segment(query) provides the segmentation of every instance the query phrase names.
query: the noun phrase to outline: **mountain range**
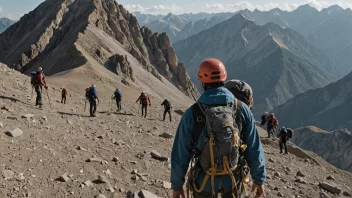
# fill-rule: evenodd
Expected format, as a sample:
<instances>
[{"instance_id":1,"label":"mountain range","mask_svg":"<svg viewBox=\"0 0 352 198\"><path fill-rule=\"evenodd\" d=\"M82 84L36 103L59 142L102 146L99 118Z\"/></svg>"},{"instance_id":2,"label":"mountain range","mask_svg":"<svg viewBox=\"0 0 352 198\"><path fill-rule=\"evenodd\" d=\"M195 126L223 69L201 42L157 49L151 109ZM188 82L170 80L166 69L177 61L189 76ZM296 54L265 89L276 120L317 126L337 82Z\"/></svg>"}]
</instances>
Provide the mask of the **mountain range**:
<instances>
[{"instance_id":1,"label":"mountain range","mask_svg":"<svg viewBox=\"0 0 352 198\"><path fill-rule=\"evenodd\" d=\"M116 75L120 78L122 84L131 84L136 88L145 89L154 94L165 98L168 94L185 102L198 97L198 93L187 74L185 66L179 62L166 34L154 34L146 28L140 28L136 18L113 0L88 1L84 0L68 1L47 0L41 4L34 10L24 16L17 22L0 35L0 61L21 71L28 74L37 67L42 66L47 75L61 74L70 72L89 73L102 79L107 78L111 80L116 80ZM151 50L158 53L158 57L152 56ZM156 43L149 39L158 39ZM163 93L158 93L163 89L167 90ZM151 47L148 43L156 44ZM189 98L183 98L186 94ZM176 91L178 89L184 93Z\"/></svg>"},{"instance_id":2,"label":"mountain range","mask_svg":"<svg viewBox=\"0 0 352 198\"><path fill-rule=\"evenodd\" d=\"M246 18L241 14L237 14L231 18L213 27L199 33L184 40L175 43L174 46L180 60L186 63L191 78L196 82L198 64L203 60L209 57L216 57L223 61L227 67L229 79L234 78L245 80L252 86L256 100L256 114L271 109L293 97L310 89L321 87L337 79L339 72L333 62L328 56L313 45L304 37L297 32L289 28L284 29L280 26L273 23L269 23L265 25L259 25L254 22Z\"/></svg>"},{"instance_id":3,"label":"mountain range","mask_svg":"<svg viewBox=\"0 0 352 198\"><path fill-rule=\"evenodd\" d=\"M13 24L16 22L14 21L13 21L7 18L0 18L0 33L2 33L4 31Z\"/></svg>"},{"instance_id":4,"label":"mountain range","mask_svg":"<svg viewBox=\"0 0 352 198\"><path fill-rule=\"evenodd\" d=\"M330 57L341 70L343 74L352 70L351 64L352 60L351 53L352 55L352 37L350 36L352 33L352 9L344 9L337 5L332 6L319 11L315 8L308 5L302 5L295 10L290 12L281 10L277 8L267 11L262 11L256 10L252 11L248 10L243 10L233 13L216 13L218 14L208 16L198 21L194 21L182 27L177 27L177 31L170 32L169 29L158 28L156 23L152 22L144 25L149 26L151 23L156 32L166 32L171 35L170 39L174 42L187 38L226 20L235 14L240 13L250 20L256 21L259 25L264 25L271 22L275 23L285 28L288 27L298 32L309 40L314 45L329 55ZM343 78L343 75L338 76ZM169 26L176 26L173 24Z\"/></svg>"}]
</instances>

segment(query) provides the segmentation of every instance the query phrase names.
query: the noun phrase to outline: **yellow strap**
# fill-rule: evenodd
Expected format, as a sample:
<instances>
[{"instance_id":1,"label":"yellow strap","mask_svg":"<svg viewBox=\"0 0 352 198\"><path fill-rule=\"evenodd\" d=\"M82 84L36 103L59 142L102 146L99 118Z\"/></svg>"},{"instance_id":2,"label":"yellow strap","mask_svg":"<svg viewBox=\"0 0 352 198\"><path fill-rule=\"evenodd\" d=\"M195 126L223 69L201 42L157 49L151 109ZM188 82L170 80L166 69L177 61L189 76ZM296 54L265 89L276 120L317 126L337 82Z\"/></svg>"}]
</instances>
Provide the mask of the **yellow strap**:
<instances>
[{"instance_id":1,"label":"yellow strap","mask_svg":"<svg viewBox=\"0 0 352 198\"><path fill-rule=\"evenodd\" d=\"M193 187L196 192L201 193L204 189L207 182L209 178L209 175L205 175L205 176L200 188L198 190L195 183L195 179L193 183Z\"/></svg>"}]
</instances>

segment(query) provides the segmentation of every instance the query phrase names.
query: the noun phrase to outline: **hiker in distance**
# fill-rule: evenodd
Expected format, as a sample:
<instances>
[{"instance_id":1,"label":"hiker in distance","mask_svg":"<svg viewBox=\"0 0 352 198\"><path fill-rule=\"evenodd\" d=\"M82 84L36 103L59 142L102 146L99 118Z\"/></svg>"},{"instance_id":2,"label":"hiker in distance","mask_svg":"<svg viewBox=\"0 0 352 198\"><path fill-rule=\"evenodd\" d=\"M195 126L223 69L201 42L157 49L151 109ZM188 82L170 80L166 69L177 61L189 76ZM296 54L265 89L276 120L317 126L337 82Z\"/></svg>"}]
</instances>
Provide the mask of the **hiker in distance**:
<instances>
[{"instance_id":1,"label":"hiker in distance","mask_svg":"<svg viewBox=\"0 0 352 198\"><path fill-rule=\"evenodd\" d=\"M97 94L96 87L93 83L93 85L91 87L86 89L86 98L88 99L90 106L90 117L96 117L97 102L98 100L98 104L100 102Z\"/></svg>"},{"instance_id":2,"label":"hiker in distance","mask_svg":"<svg viewBox=\"0 0 352 198\"><path fill-rule=\"evenodd\" d=\"M32 86L34 87L37 94L36 99L36 106L39 106L39 108L42 108L43 103L42 101L43 87L46 89L48 89L48 87L46 83L46 79L44 73L43 74L43 70L40 66L37 70L37 72L32 72L32 76L31 81Z\"/></svg>"},{"instance_id":3,"label":"hiker in distance","mask_svg":"<svg viewBox=\"0 0 352 198\"><path fill-rule=\"evenodd\" d=\"M227 88L235 97L237 99L241 101L247 105L251 110L253 109L253 105L254 101L253 96L253 92L251 86L245 82L240 80L234 80L236 79L228 81L225 84L225 88Z\"/></svg>"},{"instance_id":4,"label":"hiker in distance","mask_svg":"<svg viewBox=\"0 0 352 198\"><path fill-rule=\"evenodd\" d=\"M264 127L266 125L268 116L270 115L268 114L270 113L266 112L262 114L261 119L261 125L260 123L261 127Z\"/></svg>"},{"instance_id":5,"label":"hiker in distance","mask_svg":"<svg viewBox=\"0 0 352 198\"><path fill-rule=\"evenodd\" d=\"M62 97L61 102L62 104L66 104L66 102L68 94L68 90L66 88L62 87L61 90L62 88L61 95Z\"/></svg>"},{"instance_id":6,"label":"hiker in distance","mask_svg":"<svg viewBox=\"0 0 352 198\"><path fill-rule=\"evenodd\" d=\"M171 114L172 106L170 100L167 98L166 98L161 105L162 106L164 106L163 121L165 121L166 115L168 112L170 121L171 123L172 119Z\"/></svg>"},{"instance_id":7,"label":"hiker in distance","mask_svg":"<svg viewBox=\"0 0 352 198\"><path fill-rule=\"evenodd\" d=\"M289 128L285 128L285 126L283 126L280 130L279 134L277 136L279 139L280 153L283 153L283 146L285 149L285 154L288 154L287 143L288 140L293 137L293 130Z\"/></svg>"},{"instance_id":8,"label":"hiker in distance","mask_svg":"<svg viewBox=\"0 0 352 198\"><path fill-rule=\"evenodd\" d=\"M186 110L182 117L177 130L172 150L171 159L171 180L173 192L173 198L185 198L185 193L183 187L189 164L192 161L187 183L187 195L191 192L195 198L217 198L219 194L224 198L240 198L245 189L245 184L249 183L249 168L253 182L252 187L252 192L255 192L255 198L263 197L264 191L264 184L266 177L266 169L264 153L259 136L256 129L255 120L248 106L236 99L232 93L224 87L227 76L226 69L222 62L216 59L207 59L200 64L198 72L198 79L201 83L204 91L196 103Z\"/></svg>"},{"instance_id":9,"label":"hiker in distance","mask_svg":"<svg viewBox=\"0 0 352 198\"><path fill-rule=\"evenodd\" d=\"M112 97L112 99L115 99L116 101L117 111L121 111L122 109L121 105L122 97L122 93L120 89L118 88L117 88L114 93Z\"/></svg>"},{"instance_id":10,"label":"hiker in distance","mask_svg":"<svg viewBox=\"0 0 352 198\"><path fill-rule=\"evenodd\" d=\"M139 100L142 110L142 117L143 115L146 119L147 113L148 104L150 107L151 105L150 99L149 96L145 93L147 92L143 91L137 100L136 102L137 104Z\"/></svg>"},{"instance_id":11,"label":"hiker in distance","mask_svg":"<svg viewBox=\"0 0 352 198\"><path fill-rule=\"evenodd\" d=\"M266 119L267 123L267 127L268 137L269 139L271 136L275 137L276 131L276 129L278 125L278 121L274 114L275 113L271 113Z\"/></svg>"}]
</instances>

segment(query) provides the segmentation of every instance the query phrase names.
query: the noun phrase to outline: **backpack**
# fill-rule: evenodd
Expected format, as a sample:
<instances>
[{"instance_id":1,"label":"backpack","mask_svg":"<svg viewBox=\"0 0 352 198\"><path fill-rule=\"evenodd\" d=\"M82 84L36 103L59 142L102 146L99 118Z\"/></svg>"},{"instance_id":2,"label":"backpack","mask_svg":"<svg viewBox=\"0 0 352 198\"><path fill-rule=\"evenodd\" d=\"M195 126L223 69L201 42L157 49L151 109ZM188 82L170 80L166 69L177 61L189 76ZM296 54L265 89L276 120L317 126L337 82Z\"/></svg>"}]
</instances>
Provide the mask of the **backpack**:
<instances>
[{"instance_id":1,"label":"backpack","mask_svg":"<svg viewBox=\"0 0 352 198\"><path fill-rule=\"evenodd\" d=\"M144 104L148 104L148 96L146 94L142 94L141 97L141 103Z\"/></svg>"},{"instance_id":2,"label":"backpack","mask_svg":"<svg viewBox=\"0 0 352 198\"><path fill-rule=\"evenodd\" d=\"M209 106L199 103L193 104L192 109L194 122L194 126L192 132L193 139L195 143L194 152L195 158L197 156L200 167L205 171L206 175L203 182L204 184L211 176L211 181L215 181L213 177L220 175L228 175L233 176L232 172L236 170L240 158L246 147L246 145L242 145L241 136L242 138L241 132L243 127L244 119L241 113L242 103L235 99L234 104L215 106ZM205 125L206 127L206 131L203 148L199 151L196 146L199 139L201 132ZM235 182L233 177L231 177L234 183Z\"/></svg>"},{"instance_id":3,"label":"backpack","mask_svg":"<svg viewBox=\"0 0 352 198\"><path fill-rule=\"evenodd\" d=\"M88 99L92 98L93 94L93 90L92 87L88 87L90 88L86 88L86 94L85 95L87 99Z\"/></svg>"},{"instance_id":4,"label":"backpack","mask_svg":"<svg viewBox=\"0 0 352 198\"><path fill-rule=\"evenodd\" d=\"M120 89L116 89L115 93L113 94L115 94L115 98L119 100L120 99L122 98L122 94Z\"/></svg>"},{"instance_id":5,"label":"backpack","mask_svg":"<svg viewBox=\"0 0 352 198\"><path fill-rule=\"evenodd\" d=\"M31 72L31 85L34 86L36 85L36 77L37 73L35 72Z\"/></svg>"},{"instance_id":6,"label":"backpack","mask_svg":"<svg viewBox=\"0 0 352 198\"><path fill-rule=\"evenodd\" d=\"M164 102L164 107L167 109L171 109L172 107L170 101L166 100Z\"/></svg>"},{"instance_id":7,"label":"backpack","mask_svg":"<svg viewBox=\"0 0 352 198\"><path fill-rule=\"evenodd\" d=\"M273 127L277 127L279 125L278 121L274 116L271 121L271 123Z\"/></svg>"},{"instance_id":8,"label":"backpack","mask_svg":"<svg viewBox=\"0 0 352 198\"><path fill-rule=\"evenodd\" d=\"M288 139L291 139L293 137L294 131L291 129L286 129L287 131L287 135Z\"/></svg>"}]
</instances>

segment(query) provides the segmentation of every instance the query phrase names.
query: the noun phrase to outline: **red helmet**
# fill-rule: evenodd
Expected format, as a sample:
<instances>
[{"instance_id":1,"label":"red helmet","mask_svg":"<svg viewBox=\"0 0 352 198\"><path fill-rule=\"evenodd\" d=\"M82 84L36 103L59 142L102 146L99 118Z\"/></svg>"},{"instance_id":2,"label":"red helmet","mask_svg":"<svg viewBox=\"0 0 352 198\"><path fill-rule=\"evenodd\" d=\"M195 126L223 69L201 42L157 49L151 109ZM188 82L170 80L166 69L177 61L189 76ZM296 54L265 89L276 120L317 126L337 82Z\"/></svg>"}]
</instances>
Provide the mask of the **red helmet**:
<instances>
[{"instance_id":1,"label":"red helmet","mask_svg":"<svg viewBox=\"0 0 352 198\"><path fill-rule=\"evenodd\" d=\"M227 77L227 73L224 65L220 60L212 58L211 58L202 62L199 67L198 74L198 80L203 83L210 83L221 82L225 82Z\"/></svg>"}]
</instances>

